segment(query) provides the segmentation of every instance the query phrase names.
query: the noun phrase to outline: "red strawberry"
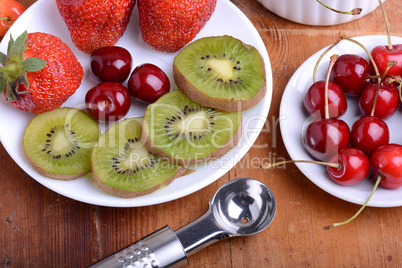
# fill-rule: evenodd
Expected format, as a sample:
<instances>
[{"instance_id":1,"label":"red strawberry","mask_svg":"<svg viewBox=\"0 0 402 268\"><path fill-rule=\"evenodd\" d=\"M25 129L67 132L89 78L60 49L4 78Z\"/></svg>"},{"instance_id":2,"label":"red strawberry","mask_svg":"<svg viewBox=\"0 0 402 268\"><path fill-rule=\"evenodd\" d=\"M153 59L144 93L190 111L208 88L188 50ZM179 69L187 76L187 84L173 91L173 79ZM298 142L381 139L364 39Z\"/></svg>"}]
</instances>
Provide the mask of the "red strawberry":
<instances>
[{"instance_id":1,"label":"red strawberry","mask_svg":"<svg viewBox=\"0 0 402 268\"><path fill-rule=\"evenodd\" d=\"M140 28L143 40L157 50L164 51L174 52L179 50L191 41L199 32L204 26L214 11L216 6L216 0L138 0L138 4L140 24Z\"/></svg>"},{"instance_id":2,"label":"red strawberry","mask_svg":"<svg viewBox=\"0 0 402 268\"><path fill-rule=\"evenodd\" d=\"M123 34L129 21L136 0L56 0L57 7L69 30L73 42L79 50L89 54L98 48L106 46L113 46Z\"/></svg>"},{"instance_id":3,"label":"red strawberry","mask_svg":"<svg viewBox=\"0 0 402 268\"><path fill-rule=\"evenodd\" d=\"M35 113L41 113L49 111L59 107L73 94L80 85L83 77L83 68L69 47L59 38L50 34L44 33L29 33L25 32L14 41L11 36L8 48L7 55L0 52L0 63L4 66L0 68L0 95L4 91L7 101L17 108L24 111Z\"/></svg>"}]
</instances>

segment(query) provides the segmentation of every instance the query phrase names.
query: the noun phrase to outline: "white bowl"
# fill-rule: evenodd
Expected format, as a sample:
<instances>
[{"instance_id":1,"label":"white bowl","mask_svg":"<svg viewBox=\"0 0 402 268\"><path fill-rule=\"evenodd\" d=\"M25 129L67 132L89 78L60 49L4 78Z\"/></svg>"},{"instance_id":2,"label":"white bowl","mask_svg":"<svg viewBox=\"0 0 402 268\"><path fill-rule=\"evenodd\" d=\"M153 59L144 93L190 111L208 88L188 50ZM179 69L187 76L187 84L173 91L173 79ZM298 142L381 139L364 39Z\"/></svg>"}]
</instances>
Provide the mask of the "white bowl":
<instances>
[{"instance_id":1,"label":"white bowl","mask_svg":"<svg viewBox=\"0 0 402 268\"><path fill-rule=\"evenodd\" d=\"M257 0L261 3L270 11L286 19L303 24L319 26L334 25L348 22L362 17L368 14L374 10L379 6L378 0L324 0L320 1L333 8L342 11L349 11L355 8L362 8L362 11L360 15L355 15L341 14L328 9L315 0ZM385 0L381 1L385 3Z\"/></svg>"}]
</instances>

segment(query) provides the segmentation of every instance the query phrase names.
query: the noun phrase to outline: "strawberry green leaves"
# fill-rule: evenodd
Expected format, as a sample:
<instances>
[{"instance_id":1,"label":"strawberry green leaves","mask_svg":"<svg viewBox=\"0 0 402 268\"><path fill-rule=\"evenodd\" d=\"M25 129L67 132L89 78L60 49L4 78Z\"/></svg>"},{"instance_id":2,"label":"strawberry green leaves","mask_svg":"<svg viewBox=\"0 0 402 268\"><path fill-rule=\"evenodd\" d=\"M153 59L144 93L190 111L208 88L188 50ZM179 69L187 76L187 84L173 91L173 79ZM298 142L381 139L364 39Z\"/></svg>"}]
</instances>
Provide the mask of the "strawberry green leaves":
<instances>
[{"instance_id":1,"label":"strawberry green leaves","mask_svg":"<svg viewBox=\"0 0 402 268\"><path fill-rule=\"evenodd\" d=\"M17 91L19 84L23 84L29 89L29 83L27 77L27 72L34 72L40 70L46 66L46 61L40 58L32 57L24 59L24 54L27 46L28 34L26 31L19 36L15 41L11 35L7 50L7 55L0 52L0 63L4 66L0 68L0 94L6 90L6 96L8 101L20 100L20 94L24 94L30 92L29 90L24 91Z\"/></svg>"}]
</instances>

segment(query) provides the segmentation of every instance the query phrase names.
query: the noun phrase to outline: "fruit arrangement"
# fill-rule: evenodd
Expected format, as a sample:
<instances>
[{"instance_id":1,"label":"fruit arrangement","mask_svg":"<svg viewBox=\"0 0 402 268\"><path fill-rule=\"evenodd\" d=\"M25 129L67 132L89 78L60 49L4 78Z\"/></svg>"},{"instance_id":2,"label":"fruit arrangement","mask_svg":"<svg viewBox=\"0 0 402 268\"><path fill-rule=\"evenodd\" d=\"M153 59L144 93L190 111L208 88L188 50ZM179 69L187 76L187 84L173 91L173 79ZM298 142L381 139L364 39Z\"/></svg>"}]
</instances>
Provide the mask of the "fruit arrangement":
<instances>
[{"instance_id":1,"label":"fruit arrangement","mask_svg":"<svg viewBox=\"0 0 402 268\"><path fill-rule=\"evenodd\" d=\"M32 118L25 131L23 147L29 162L39 174L51 178L63 180L71 180L92 171L93 179L98 188L107 193L124 198L135 197L150 193L168 184L178 177L192 173L196 164L218 159L238 144L242 133L241 123L242 115L240 111L252 108L264 97L266 91L264 62L256 49L230 36L217 36L213 38L202 38L193 42L205 44L200 53L207 53L213 47L219 47L220 51L210 51L211 55L226 50L227 59L205 59L202 64L209 64L209 74L217 75L221 72L228 73L235 66L237 85L240 81L244 84L240 87L225 86L225 90L234 92L243 90L243 96L254 99L252 103L237 111L222 111L212 106L203 105L195 98L190 99L182 93L181 88L174 89L178 79L170 79L165 72L166 68L161 69L157 64L147 62L139 64L134 50L114 44L121 36L109 43L96 44L88 39L89 34L75 35L72 29L81 22L66 21L65 16L72 16L67 2L57 1L57 6L65 21L75 48L87 53L85 62L76 69L78 73L70 69L65 73L77 79L83 79L83 70L87 80L78 90L86 97L79 102L86 104L79 109L70 107L72 102L65 98L58 102L58 106L39 107L48 109L47 111L25 110L34 113L41 113ZM196 13L191 15L194 20L196 15L206 23L214 10L216 2L212 1L198 4ZM29 77L40 72L42 66L48 67L50 60L36 55L37 64L21 64L28 67L22 72ZM19 94L16 98L21 107L28 106L20 100L20 95L41 92L35 95L46 98L53 95L53 91L36 90L32 85L24 90L14 90ZM191 29L193 35L179 41L171 41L181 47L187 45L204 26L198 23L197 30ZM139 117L131 118L129 111L134 106L147 107L145 115ZM73 119L74 124L63 124L58 121L67 121L65 113L80 115ZM248 89L252 83L253 72L257 73L259 83L255 89ZM186 79L191 73L182 68L181 79ZM29 83L36 86L43 80L36 78ZM191 66L197 59L187 57L186 62ZM33 131L39 124L48 126L37 132ZM209 15L202 12L201 5L210 9ZM173 59L182 52L178 51L172 58L170 68L173 73ZM65 60L59 55L60 62L72 64L73 60ZM241 107L240 99L232 101L236 107ZM99 137L98 123L101 129L108 129ZM221 78L213 81L218 86L223 83ZM83 9L92 1L83 1ZM5 90L5 94L13 96L13 91ZM88 135L95 139L88 142ZM250 61L248 55L253 55L254 59ZM77 103L76 95L70 95ZM204 46L213 41L213 46ZM234 62L233 66L227 64L228 61ZM72 166L82 167L77 171ZM56 49L50 46L48 52ZM108 34L95 32L94 35ZM51 80L54 85L58 78ZM139 13L144 14L139 5ZM189 5L187 0L182 6ZM20 41L14 41L18 44L25 43ZM229 80L234 77L222 77ZM93 153L88 158L88 151ZM141 20L146 16L140 15ZM84 142L88 147L82 146ZM160 144L167 142L165 146Z\"/></svg>"}]
</instances>

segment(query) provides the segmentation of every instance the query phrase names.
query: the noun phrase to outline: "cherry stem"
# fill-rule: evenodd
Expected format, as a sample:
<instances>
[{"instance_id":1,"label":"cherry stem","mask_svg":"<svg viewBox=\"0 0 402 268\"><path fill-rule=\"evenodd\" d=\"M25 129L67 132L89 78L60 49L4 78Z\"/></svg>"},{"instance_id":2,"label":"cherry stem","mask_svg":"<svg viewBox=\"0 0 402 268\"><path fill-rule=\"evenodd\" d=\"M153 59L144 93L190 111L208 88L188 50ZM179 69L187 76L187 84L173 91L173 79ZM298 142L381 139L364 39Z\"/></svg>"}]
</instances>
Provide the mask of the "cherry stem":
<instances>
[{"instance_id":1,"label":"cherry stem","mask_svg":"<svg viewBox=\"0 0 402 268\"><path fill-rule=\"evenodd\" d=\"M397 65L397 62L395 61L390 61L387 63L387 67L384 73L381 77L380 82L378 84L378 88L377 88L373 104L373 105L370 116L371 115L373 118L375 111L376 105L379 93L381 86L386 75L390 68L391 68Z\"/></svg>"},{"instance_id":2,"label":"cherry stem","mask_svg":"<svg viewBox=\"0 0 402 268\"><path fill-rule=\"evenodd\" d=\"M365 46L359 42L346 36L345 34L341 32L340 34L340 38L345 40L349 41L358 45L365 51L369 58L372 64L374 69L377 76L380 77L380 74L377 66L374 60L371 55L371 54ZM380 82L380 78L378 78L378 82Z\"/></svg>"},{"instance_id":3,"label":"cherry stem","mask_svg":"<svg viewBox=\"0 0 402 268\"><path fill-rule=\"evenodd\" d=\"M400 83L398 87L399 91L399 96L401 103L402 101L402 83Z\"/></svg>"},{"instance_id":4,"label":"cherry stem","mask_svg":"<svg viewBox=\"0 0 402 268\"><path fill-rule=\"evenodd\" d=\"M316 75L319 64L324 56L334 47L342 40L340 39L334 43L327 48L320 56L317 61L314 68L313 75L313 83L317 82L316 81Z\"/></svg>"},{"instance_id":5,"label":"cherry stem","mask_svg":"<svg viewBox=\"0 0 402 268\"><path fill-rule=\"evenodd\" d=\"M4 20L11 21L12 18L9 16L5 16L7 17L0 17L0 20Z\"/></svg>"},{"instance_id":6,"label":"cherry stem","mask_svg":"<svg viewBox=\"0 0 402 268\"><path fill-rule=\"evenodd\" d=\"M324 230L328 230L333 228L334 227L340 226L348 223L354 220L363 210L365 208L372 197L380 182L383 177L384 176L380 174L377 178L377 179L371 192L369 196L365 202L362 206L356 213L356 214L349 219L343 222L339 223L335 223L331 225L323 227Z\"/></svg>"},{"instance_id":7,"label":"cherry stem","mask_svg":"<svg viewBox=\"0 0 402 268\"><path fill-rule=\"evenodd\" d=\"M334 64L338 58L338 55L335 54L330 57L330 61L329 65L325 82L325 119L329 119L329 109L328 96L328 92L329 80L332 68L333 68Z\"/></svg>"},{"instance_id":8,"label":"cherry stem","mask_svg":"<svg viewBox=\"0 0 402 268\"><path fill-rule=\"evenodd\" d=\"M341 163L331 163L318 161L308 160L287 160L289 161L285 161L274 163L268 163L261 165L261 168L265 170L277 166L285 164L296 163L308 163L317 164L325 166L333 167L334 168L341 169L342 165Z\"/></svg>"},{"instance_id":9,"label":"cherry stem","mask_svg":"<svg viewBox=\"0 0 402 268\"><path fill-rule=\"evenodd\" d=\"M319 3L325 7L330 10L341 14L352 15L359 15L361 13L362 9L360 8L355 8L350 11L340 11L328 6L329 5L327 5L323 3L319 0L315 0Z\"/></svg>"},{"instance_id":10,"label":"cherry stem","mask_svg":"<svg viewBox=\"0 0 402 268\"><path fill-rule=\"evenodd\" d=\"M389 25L386 13L381 0L378 0L379 3L382 11L383 12L386 25L387 34L388 42L388 48L391 52L392 51L394 50L391 42L391 38L390 34Z\"/></svg>"}]
</instances>

